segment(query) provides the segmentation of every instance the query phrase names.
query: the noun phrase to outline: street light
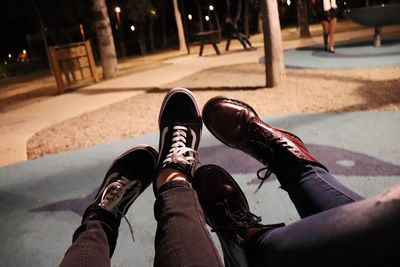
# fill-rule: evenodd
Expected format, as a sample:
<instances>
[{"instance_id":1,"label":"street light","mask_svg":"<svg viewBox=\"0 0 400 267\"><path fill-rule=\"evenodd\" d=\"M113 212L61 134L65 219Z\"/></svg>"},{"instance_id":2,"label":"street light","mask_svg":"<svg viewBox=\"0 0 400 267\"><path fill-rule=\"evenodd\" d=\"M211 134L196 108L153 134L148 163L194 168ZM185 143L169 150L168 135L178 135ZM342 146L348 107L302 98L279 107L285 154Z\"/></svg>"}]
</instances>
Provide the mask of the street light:
<instances>
[{"instance_id":1,"label":"street light","mask_svg":"<svg viewBox=\"0 0 400 267\"><path fill-rule=\"evenodd\" d=\"M121 23L120 12L121 14L121 8L117 6L116 8L115 6L115 11L117 19L117 29L119 33L119 41L121 56L124 57L125 57L125 49L123 37L123 27Z\"/></svg>"},{"instance_id":2,"label":"street light","mask_svg":"<svg viewBox=\"0 0 400 267\"><path fill-rule=\"evenodd\" d=\"M191 20L193 19L191 18L193 18L191 14L188 14L188 19Z\"/></svg>"},{"instance_id":3,"label":"street light","mask_svg":"<svg viewBox=\"0 0 400 267\"><path fill-rule=\"evenodd\" d=\"M135 31L135 29L136 29L134 25L131 25L130 27L131 31Z\"/></svg>"},{"instance_id":4,"label":"street light","mask_svg":"<svg viewBox=\"0 0 400 267\"><path fill-rule=\"evenodd\" d=\"M116 27L118 31L121 27L120 16L121 9L120 8L120 7L116 6L118 7L115 7L115 9L117 20L117 27Z\"/></svg>"},{"instance_id":5,"label":"street light","mask_svg":"<svg viewBox=\"0 0 400 267\"><path fill-rule=\"evenodd\" d=\"M213 5L209 5L209 9L210 11L214 10L214 6Z\"/></svg>"}]
</instances>

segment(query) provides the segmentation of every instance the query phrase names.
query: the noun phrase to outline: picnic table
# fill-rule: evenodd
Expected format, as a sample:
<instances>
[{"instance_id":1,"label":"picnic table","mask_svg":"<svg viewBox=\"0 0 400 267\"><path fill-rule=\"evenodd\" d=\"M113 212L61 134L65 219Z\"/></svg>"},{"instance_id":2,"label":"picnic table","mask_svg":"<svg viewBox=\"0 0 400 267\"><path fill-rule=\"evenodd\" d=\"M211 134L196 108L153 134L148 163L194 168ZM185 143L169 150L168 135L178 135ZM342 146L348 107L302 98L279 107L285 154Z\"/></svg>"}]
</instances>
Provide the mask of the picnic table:
<instances>
[{"instance_id":1,"label":"picnic table","mask_svg":"<svg viewBox=\"0 0 400 267\"><path fill-rule=\"evenodd\" d=\"M207 44L211 44L213 47L217 55L220 55L220 52L217 45L220 41L220 31L216 30L211 30L213 31L206 31L198 32L192 35L197 39L197 42L196 43L200 44L200 47L199 56L202 56L203 54L204 46Z\"/></svg>"}]
</instances>

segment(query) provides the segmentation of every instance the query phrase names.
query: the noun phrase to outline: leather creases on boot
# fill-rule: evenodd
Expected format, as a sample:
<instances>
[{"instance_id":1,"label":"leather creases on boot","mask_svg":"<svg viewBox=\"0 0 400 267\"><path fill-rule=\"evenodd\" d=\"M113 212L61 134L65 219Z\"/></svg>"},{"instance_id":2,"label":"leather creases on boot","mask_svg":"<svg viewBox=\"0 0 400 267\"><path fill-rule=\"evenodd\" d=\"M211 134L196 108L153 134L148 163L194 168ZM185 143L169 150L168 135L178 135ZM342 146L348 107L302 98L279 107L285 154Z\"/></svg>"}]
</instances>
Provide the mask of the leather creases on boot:
<instances>
[{"instance_id":1,"label":"leather creases on boot","mask_svg":"<svg viewBox=\"0 0 400 267\"><path fill-rule=\"evenodd\" d=\"M196 170L192 183L193 187L196 191L199 197L199 201L204 212L207 223L217 235L220 241L224 256L225 266L229 267L244 266L248 266L245 250L245 246L247 239L251 238L253 233L263 231L277 227L277 225L265 225L261 224L261 217L251 213L247 200L243 192L235 181L225 169L215 165L204 165Z\"/></svg>"},{"instance_id":2,"label":"leather creases on boot","mask_svg":"<svg viewBox=\"0 0 400 267\"><path fill-rule=\"evenodd\" d=\"M223 97L216 97L209 100L205 105L203 109L203 120L205 125L212 134L223 143L233 148L241 150L250 155L265 165L267 170L266 174L260 179L265 180L272 172L281 177L288 177L297 172L306 165L312 165L321 167L327 169L324 165L314 158L305 146L301 139L293 134L284 130L272 127L260 119L254 109L245 103L240 101Z\"/></svg>"}]
</instances>

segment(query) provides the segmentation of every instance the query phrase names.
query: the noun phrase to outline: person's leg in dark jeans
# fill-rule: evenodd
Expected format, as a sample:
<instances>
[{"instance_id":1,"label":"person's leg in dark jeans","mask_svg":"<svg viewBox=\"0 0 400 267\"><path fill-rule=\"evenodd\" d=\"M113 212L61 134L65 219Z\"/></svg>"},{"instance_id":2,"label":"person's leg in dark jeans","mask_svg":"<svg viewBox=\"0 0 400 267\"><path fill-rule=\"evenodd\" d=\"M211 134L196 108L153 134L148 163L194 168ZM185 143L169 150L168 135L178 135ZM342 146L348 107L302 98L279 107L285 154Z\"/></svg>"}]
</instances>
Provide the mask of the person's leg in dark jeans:
<instances>
[{"instance_id":1,"label":"person's leg in dark jeans","mask_svg":"<svg viewBox=\"0 0 400 267\"><path fill-rule=\"evenodd\" d=\"M305 164L299 169L299 173L294 177L280 177L279 181L291 181L289 182L281 182L286 185L284 188L288 193L299 214L303 218L318 213L325 210L358 201L363 200L364 198L341 183L329 173L326 169L310 164Z\"/></svg>"},{"instance_id":2,"label":"person's leg in dark jeans","mask_svg":"<svg viewBox=\"0 0 400 267\"><path fill-rule=\"evenodd\" d=\"M261 226L246 227L241 221L239 235L245 242L244 248L252 265L257 266L357 266L375 266L379 263L387 263L394 259L399 251L397 241L400 237L400 232L397 226L400 222L400 189L395 189L378 197L365 200L360 196L348 189L329 174L325 166L316 160L308 151L300 139L292 134L272 127L260 120L255 111L245 103L232 99L217 97L207 102L203 110L203 117L205 125L218 139L229 146L242 150L266 165L268 169L275 173L283 189L287 191L303 219L288 226L267 230ZM227 223L222 221L215 226L220 227ZM230 224L236 224L228 220ZM224 242L235 242L230 240Z\"/></svg>"},{"instance_id":3,"label":"person's leg in dark jeans","mask_svg":"<svg viewBox=\"0 0 400 267\"><path fill-rule=\"evenodd\" d=\"M96 196L83 215L82 222L73 235L73 242L67 251L60 265L61 266L110 266L110 259L112 256L116 245L118 234L118 229L122 218L136 198L151 184L151 179L156 163L159 154L150 146L143 145L135 147L125 153L115 160L108 171Z\"/></svg>"},{"instance_id":4,"label":"person's leg in dark jeans","mask_svg":"<svg viewBox=\"0 0 400 267\"><path fill-rule=\"evenodd\" d=\"M244 49L247 49L246 43L243 39L243 38L240 33L236 32L234 33L232 33L231 37L232 39L236 39L240 42Z\"/></svg>"},{"instance_id":5,"label":"person's leg in dark jeans","mask_svg":"<svg viewBox=\"0 0 400 267\"><path fill-rule=\"evenodd\" d=\"M242 33L239 33L240 36L244 43L246 43L247 47L247 49L249 49L253 48L253 47L250 41L246 35Z\"/></svg>"},{"instance_id":6,"label":"person's leg in dark jeans","mask_svg":"<svg viewBox=\"0 0 400 267\"><path fill-rule=\"evenodd\" d=\"M156 198L154 209L155 217L157 221L157 229L155 241L155 255L154 266L178 267L185 266L202 266L206 267L223 266L206 226L204 216L196 194L191 185L193 171L198 162L198 150L202 128L202 122L199 110L194 97L187 89L179 88L170 91L165 97L161 108L159 117L160 137L158 162L153 182L153 187Z\"/></svg>"}]
</instances>

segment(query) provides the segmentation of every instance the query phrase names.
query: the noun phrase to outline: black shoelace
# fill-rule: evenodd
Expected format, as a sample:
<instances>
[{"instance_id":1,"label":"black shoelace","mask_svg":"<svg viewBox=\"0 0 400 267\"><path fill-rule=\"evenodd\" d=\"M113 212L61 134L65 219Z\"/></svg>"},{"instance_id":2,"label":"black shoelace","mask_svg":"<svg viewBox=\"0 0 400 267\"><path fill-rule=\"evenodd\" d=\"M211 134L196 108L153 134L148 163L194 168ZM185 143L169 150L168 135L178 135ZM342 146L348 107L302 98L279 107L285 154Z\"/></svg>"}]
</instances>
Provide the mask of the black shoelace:
<instances>
[{"instance_id":1,"label":"black shoelace","mask_svg":"<svg viewBox=\"0 0 400 267\"><path fill-rule=\"evenodd\" d=\"M225 214L229 219L232 223L230 225L217 227L212 228L212 232L217 232L234 230L241 229L249 228L261 222L261 217L257 216L252 213L245 207L244 208L242 203L239 203L239 208L232 212L231 211L229 202L225 197L223 203L217 203L216 206L223 206Z\"/></svg>"},{"instance_id":2,"label":"black shoelace","mask_svg":"<svg viewBox=\"0 0 400 267\"><path fill-rule=\"evenodd\" d=\"M262 140L261 141L255 140L251 141L257 144L256 145L261 147L260 151L266 151L271 149L271 143L274 143L280 145L286 149L290 149L294 148L280 137L274 137L270 135L269 136L265 133L261 131L255 130L255 132L261 136ZM265 167L258 170L257 173L257 178L261 180L261 181L256 190L254 191L256 192L260 189L264 182L270 177L273 172L271 169L270 165L265 159L261 158L259 160L264 163ZM263 153L258 153L261 154Z\"/></svg>"}]
</instances>

